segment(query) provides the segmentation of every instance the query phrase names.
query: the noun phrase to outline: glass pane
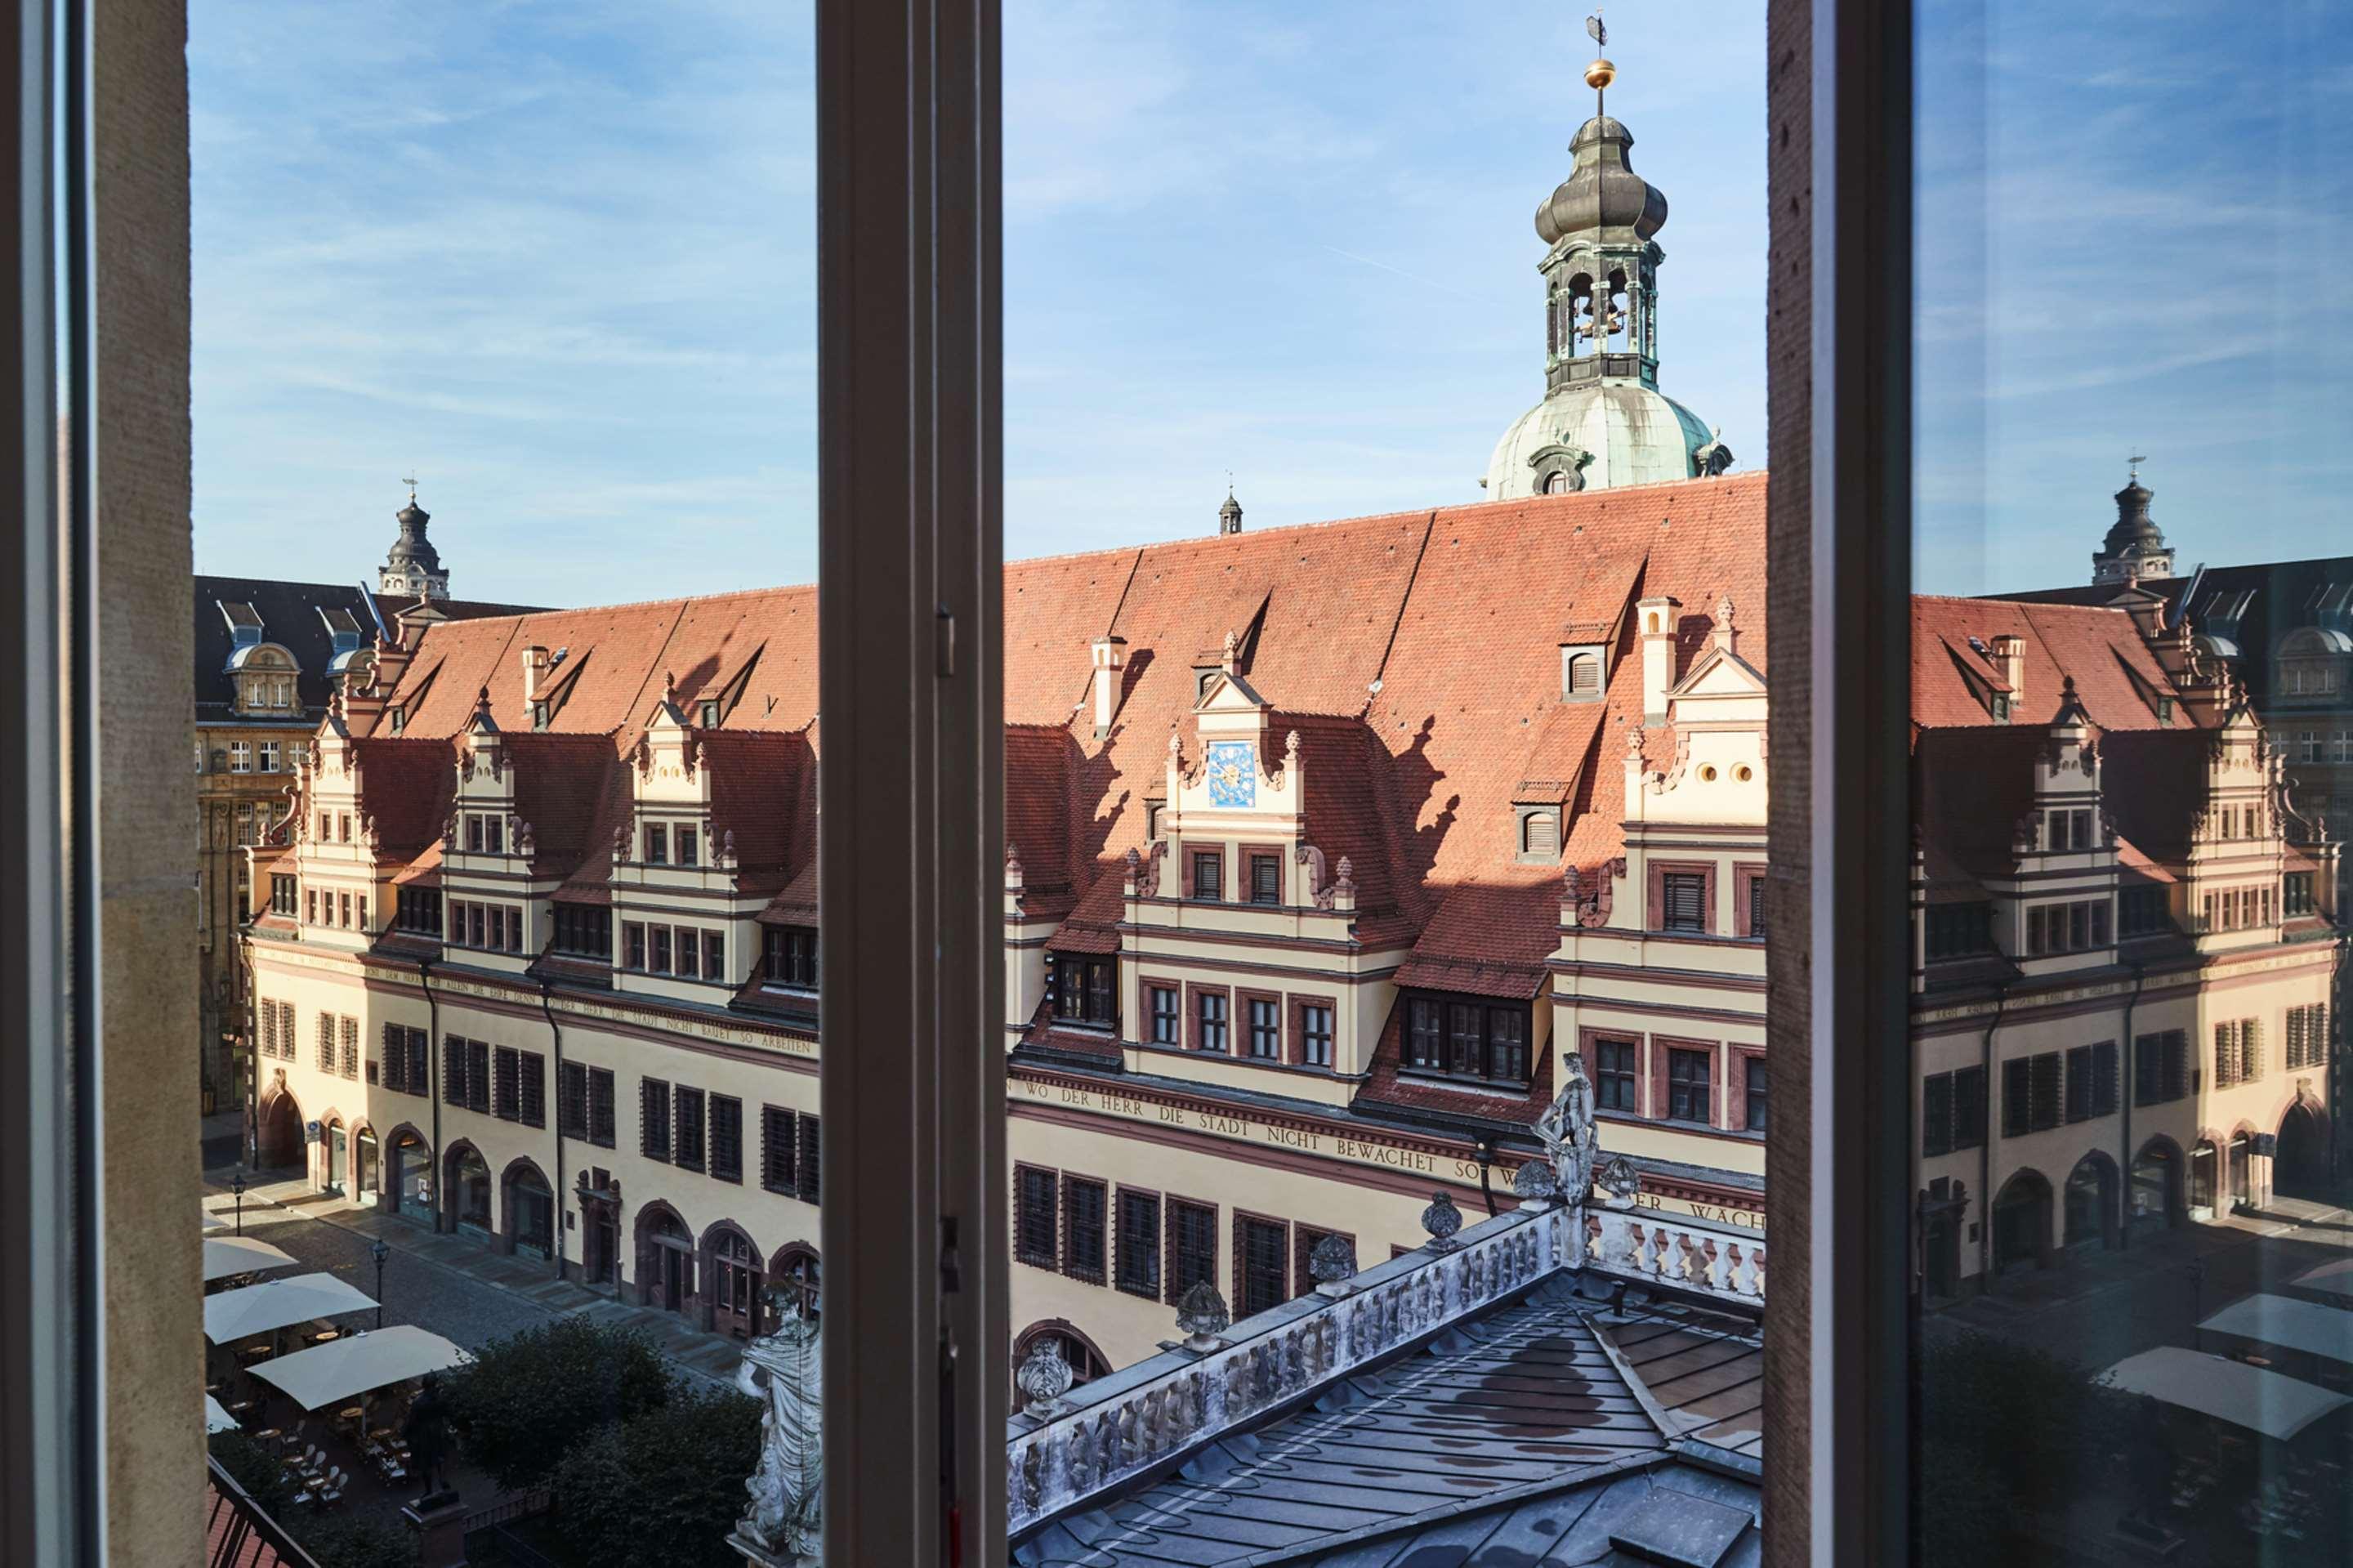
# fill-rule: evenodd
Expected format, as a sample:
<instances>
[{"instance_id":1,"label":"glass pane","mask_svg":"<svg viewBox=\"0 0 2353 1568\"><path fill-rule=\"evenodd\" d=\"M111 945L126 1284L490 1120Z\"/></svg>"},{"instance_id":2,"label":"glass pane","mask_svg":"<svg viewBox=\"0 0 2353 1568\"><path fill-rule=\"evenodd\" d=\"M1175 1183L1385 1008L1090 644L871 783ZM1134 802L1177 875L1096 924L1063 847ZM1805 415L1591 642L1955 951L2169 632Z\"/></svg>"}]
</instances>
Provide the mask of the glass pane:
<instances>
[{"instance_id":1,"label":"glass pane","mask_svg":"<svg viewBox=\"0 0 2353 1568\"><path fill-rule=\"evenodd\" d=\"M265 1507L323 1561L351 1561L345 1517L406 1535L400 1506L475 1523L474 1560L614 1562L659 1519L666 1562L738 1562L729 1533L781 1552L810 1492L822 1259L818 1023L813 17L810 7L466 7L400 15L255 1L191 8L195 306L197 751L206 832L205 1060L209 1234L277 1250L222 1260L207 1308L209 1382L236 1430L213 1439ZM744 1478L767 1478L748 1516Z\"/></svg>"},{"instance_id":2,"label":"glass pane","mask_svg":"<svg viewBox=\"0 0 2353 1568\"><path fill-rule=\"evenodd\" d=\"M2353 326L2343 300L2353 129L2337 99L2351 39L2334 13L2190 5L2164 18L1990 0L1919 5L1915 645L1916 1213L1921 1533L1926 1562L2342 1563L2353 1549L2353 1488L2347 1487L2353 1313L2337 1124L2343 814L2353 790L2333 739L2353 711L2353 554L2312 441L2336 406ZM2218 308L2171 329L2183 279Z\"/></svg>"},{"instance_id":3,"label":"glass pane","mask_svg":"<svg viewBox=\"0 0 2353 1568\"><path fill-rule=\"evenodd\" d=\"M1739 902L1765 864L1764 629L1765 43L1758 6L1707 4L1644 18L1508 7L1315 6L1257 17L1196 5L1114 13L1016 5L1006 17L1006 974L1014 1419L1007 1426L1016 1562L1479 1562L1597 1561L1620 1525L1644 1561L1755 1561L1766 1104L1762 922ZM1609 1489L1607 1463L1672 1436L1703 1437L1716 1467L1662 1467L1662 1485L1709 1499L1708 1553ZM1109 1188L1111 1268L1070 1216L1077 1182ZM1182 1530L1128 1528L1174 1502L1166 1471L1219 1442L1215 1464L1186 1469ZM1082 1014L1065 976L1106 963L1116 1002ZM1060 1177L1061 1230L1042 1195Z\"/></svg>"}]
</instances>

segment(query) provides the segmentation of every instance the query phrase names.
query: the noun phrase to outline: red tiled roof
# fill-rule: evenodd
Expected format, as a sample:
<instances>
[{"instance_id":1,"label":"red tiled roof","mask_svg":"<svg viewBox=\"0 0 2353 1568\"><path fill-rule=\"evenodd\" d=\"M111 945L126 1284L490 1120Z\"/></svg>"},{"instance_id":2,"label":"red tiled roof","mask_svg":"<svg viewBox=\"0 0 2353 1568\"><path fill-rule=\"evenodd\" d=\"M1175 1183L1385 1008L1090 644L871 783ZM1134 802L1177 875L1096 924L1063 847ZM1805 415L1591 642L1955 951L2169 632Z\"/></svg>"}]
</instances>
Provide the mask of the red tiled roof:
<instances>
[{"instance_id":1,"label":"red tiled roof","mask_svg":"<svg viewBox=\"0 0 2353 1568\"><path fill-rule=\"evenodd\" d=\"M1344 854L1353 863L1362 941L1412 943L1430 963L1518 993L1539 976L1556 937L1560 870L1516 864L1512 800L1524 779L1552 779L1570 801L1566 862L1593 871L1621 851L1622 726L1640 720L1639 660L1621 656L1601 703L1561 705L1558 634L1603 639L1643 594L1680 599L1678 675L1698 657L1725 595L1742 607L1741 654L1762 667L1764 475L1439 509L1008 564L1005 579L1007 841L1018 846L1032 909L1068 916L1057 946L1111 946L1124 853L1145 843L1145 800L1161 796L1170 730L1189 726L1199 652L1236 638L1239 673L1274 707L1271 745L1297 728L1310 780L1307 832L1334 876ZM533 728L523 702L520 650L565 651L542 688L554 705L542 741L599 737L617 762L633 745L669 678L691 719L707 696L725 706L719 730L702 736L745 867L774 861L802 912L815 901L816 590L800 588L441 623L427 630L398 690L406 749L457 734L486 686L495 719L517 741ZM626 776L607 763L594 781L544 786L564 801L533 821L543 859L559 841L578 859L562 897L596 900L628 799ZM1108 735L1094 735L1091 643L1107 633L1125 640L1118 705ZM586 746L565 768L591 770Z\"/></svg>"},{"instance_id":2,"label":"red tiled roof","mask_svg":"<svg viewBox=\"0 0 2353 1568\"><path fill-rule=\"evenodd\" d=\"M1922 727L1974 726L1990 724L1992 715L1978 689L2009 690L1991 655L1977 653L1969 641L1973 637L1989 649L1996 636L2016 636L2022 641L2023 676L2012 717L2015 723L2045 726L2058 714L2068 680L2086 717L2103 731L2161 727L2151 695L2174 691L2173 684L2129 615L2120 609L2010 600L1915 596L1913 608L1914 723ZM2176 726L2198 722L2184 705L2176 704Z\"/></svg>"}]
</instances>

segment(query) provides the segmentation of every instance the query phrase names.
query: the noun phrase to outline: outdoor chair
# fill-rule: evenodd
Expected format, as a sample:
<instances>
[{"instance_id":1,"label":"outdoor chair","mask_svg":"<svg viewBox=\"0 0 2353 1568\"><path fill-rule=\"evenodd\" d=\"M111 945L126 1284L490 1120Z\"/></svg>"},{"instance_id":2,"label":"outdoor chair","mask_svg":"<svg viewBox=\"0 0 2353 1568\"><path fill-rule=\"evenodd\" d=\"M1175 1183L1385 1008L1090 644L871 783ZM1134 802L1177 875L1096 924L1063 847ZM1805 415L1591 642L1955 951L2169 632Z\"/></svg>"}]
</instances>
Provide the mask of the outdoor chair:
<instances>
[{"instance_id":1,"label":"outdoor chair","mask_svg":"<svg viewBox=\"0 0 2353 1568\"><path fill-rule=\"evenodd\" d=\"M318 1493L318 1500L322 1506L333 1504L340 1501L343 1492L345 1478L341 1468L337 1467L332 1470Z\"/></svg>"}]
</instances>

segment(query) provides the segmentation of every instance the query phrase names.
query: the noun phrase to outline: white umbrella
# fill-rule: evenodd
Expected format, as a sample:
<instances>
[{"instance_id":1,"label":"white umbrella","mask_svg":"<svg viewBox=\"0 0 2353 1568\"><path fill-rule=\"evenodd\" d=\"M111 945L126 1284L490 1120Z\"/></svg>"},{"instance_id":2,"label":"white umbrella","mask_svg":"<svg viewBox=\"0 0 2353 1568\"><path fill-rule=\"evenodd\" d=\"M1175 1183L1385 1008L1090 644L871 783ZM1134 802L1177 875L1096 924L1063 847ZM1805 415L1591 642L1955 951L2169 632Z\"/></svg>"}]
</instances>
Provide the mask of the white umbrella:
<instances>
[{"instance_id":1,"label":"white umbrella","mask_svg":"<svg viewBox=\"0 0 2353 1568\"><path fill-rule=\"evenodd\" d=\"M237 1428L238 1423L218 1402L214 1396L207 1394L206 1398L207 1435Z\"/></svg>"},{"instance_id":2,"label":"white umbrella","mask_svg":"<svg viewBox=\"0 0 2353 1568\"><path fill-rule=\"evenodd\" d=\"M2129 1357L2108 1368L2103 1375L2115 1387L2149 1396L2281 1440L2292 1439L2315 1421L2353 1401L2324 1388L2223 1357L2166 1345Z\"/></svg>"},{"instance_id":3,"label":"white umbrella","mask_svg":"<svg viewBox=\"0 0 2353 1568\"><path fill-rule=\"evenodd\" d=\"M315 1410L377 1389L470 1361L470 1355L448 1339L408 1324L351 1334L328 1343L258 1363L250 1372L278 1386L304 1409Z\"/></svg>"},{"instance_id":4,"label":"white umbrella","mask_svg":"<svg viewBox=\"0 0 2353 1568\"><path fill-rule=\"evenodd\" d=\"M2325 1357L2341 1362L2353 1363L2353 1312L2296 1298L2260 1293L2233 1303L2200 1323L2200 1330Z\"/></svg>"},{"instance_id":5,"label":"white umbrella","mask_svg":"<svg viewBox=\"0 0 2353 1568\"><path fill-rule=\"evenodd\" d=\"M207 1234L219 1230L231 1228L229 1223L222 1220L208 1211L205 1211L202 1217L203 1229Z\"/></svg>"},{"instance_id":6,"label":"white umbrella","mask_svg":"<svg viewBox=\"0 0 2353 1568\"><path fill-rule=\"evenodd\" d=\"M268 1243L242 1237L206 1237L204 1242L204 1280L208 1282L229 1276L291 1266L297 1261L290 1255Z\"/></svg>"},{"instance_id":7,"label":"white umbrella","mask_svg":"<svg viewBox=\"0 0 2353 1568\"><path fill-rule=\"evenodd\" d=\"M271 1280L206 1297L204 1308L206 1335L216 1343L224 1343L293 1324L370 1308L377 1304L355 1287L328 1273L321 1272Z\"/></svg>"},{"instance_id":8,"label":"white umbrella","mask_svg":"<svg viewBox=\"0 0 2353 1568\"><path fill-rule=\"evenodd\" d=\"M2344 1298L2353 1298L2353 1259L2340 1259L2316 1267L2296 1277L2291 1284L2292 1287Z\"/></svg>"}]
</instances>

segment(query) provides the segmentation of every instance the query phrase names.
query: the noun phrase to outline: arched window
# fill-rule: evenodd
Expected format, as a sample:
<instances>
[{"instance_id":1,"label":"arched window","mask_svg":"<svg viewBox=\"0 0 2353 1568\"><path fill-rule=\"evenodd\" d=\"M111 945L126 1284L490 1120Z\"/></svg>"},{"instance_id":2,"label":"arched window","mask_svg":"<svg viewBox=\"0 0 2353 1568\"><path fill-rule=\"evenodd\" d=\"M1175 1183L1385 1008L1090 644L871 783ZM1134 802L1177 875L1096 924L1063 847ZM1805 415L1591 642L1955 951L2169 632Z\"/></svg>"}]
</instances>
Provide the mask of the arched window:
<instances>
[{"instance_id":1,"label":"arched window","mask_svg":"<svg viewBox=\"0 0 2353 1568\"><path fill-rule=\"evenodd\" d=\"M782 1247L772 1260L768 1271L768 1298L763 1311L766 1329L773 1330L776 1325L778 1311L786 1304L797 1302L805 1317L816 1319L821 1309L820 1257L816 1251L803 1244Z\"/></svg>"},{"instance_id":2,"label":"arched window","mask_svg":"<svg viewBox=\"0 0 2353 1568\"><path fill-rule=\"evenodd\" d=\"M459 1228L487 1234L492 1226L491 1179L487 1165L479 1152L468 1144L451 1152L449 1178L452 1219Z\"/></svg>"},{"instance_id":3,"label":"arched window","mask_svg":"<svg viewBox=\"0 0 2353 1568\"><path fill-rule=\"evenodd\" d=\"M711 1240L711 1254L715 1270L712 1303L714 1330L741 1338L750 1338L760 1315L761 1277L756 1255L750 1240L739 1231L723 1228Z\"/></svg>"},{"instance_id":4,"label":"arched window","mask_svg":"<svg viewBox=\"0 0 2353 1568\"><path fill-rule=\"evenodd\" d=\"M1041 1344L1058 1347L1071 1371L1073 1389L1112 1371L1106 1358L1082 1335L1064 1324L1051 1323L1033 1325L1016 1340L1013 1362L1015 1372ZM1014 1409L1018 1412L1027 1402L1017 1379L1013 1384Z\"/></svg>"},{"instance_id":5,"label":"arched window","mask_svg":"<svg viewBox=\"0 0 2353 1568\"><path fill-rule=\"evenodd\" d=\"M1547 476L1545 484L1545 493L1554 494L1570 493L1574 490L1573 476L1569 470L1562 469L1554 471Z\"/></svg>"},{"instance_id":6,"label":"arched window","mask_svg":"<svg viewBox=\"0 0 2353 1568\"><path fill-rule=\"evenodd\" d=\"M1569 667L1568 689L1571 695L1589 695L1600 690L1600 662L1598 653L1582 653L1572 657Z\"/></svg>"}]
</instances>

